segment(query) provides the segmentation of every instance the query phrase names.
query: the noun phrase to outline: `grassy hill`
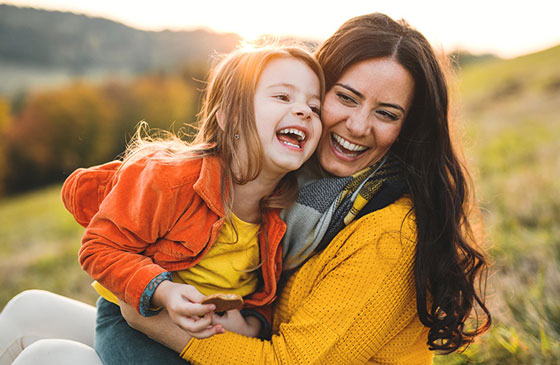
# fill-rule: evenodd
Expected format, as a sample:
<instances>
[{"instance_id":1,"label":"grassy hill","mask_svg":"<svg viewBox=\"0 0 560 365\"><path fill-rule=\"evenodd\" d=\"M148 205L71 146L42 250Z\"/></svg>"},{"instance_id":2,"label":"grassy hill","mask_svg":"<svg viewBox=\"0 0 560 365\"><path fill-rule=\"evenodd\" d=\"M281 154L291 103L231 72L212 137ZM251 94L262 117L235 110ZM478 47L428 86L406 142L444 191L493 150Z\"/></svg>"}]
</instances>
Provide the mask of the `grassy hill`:
<instances>
[{"instance_id":1,"label":"grassy hill","mask_svg":"<svg viewBox=\"0 0 560 365\"><path fill-rule=\"evenodd\" d=\"M486 243L494 262L489 280L489 295L487 299L494 317L493 330L461 354L436 357L436 364L482 363L487 364L554 364L560 356L560 193L560 119L560 46L545 51L509 60L490 60L469 64L457 73L458 86L455 93L457 116L465 142L466 155L472 168L485 220L488 239ZM13 294L27 288L42 288L92 303L95 298L87 277L80 269L76 258L82 229L63 208L59 198L59 185L0 201L0 309Z\"/></svg>"},{"instance_id":2,"label":"grassy hill","mask_svg":"<svg viewBox=\"0 0 560 365\"><path fill-rule=\"evenodd\" d=\"M488 239L487 246L494 262L489 279L489 294L487 299L494 318L492 330L463 354L437 358L437 364L483 363L488 364L554 364L560 356L560 184L560 116L560 46L510 60L492 60L468 65L458 73L458 118L463 128L466 154L472 167L479 200L483 210Z\"/></svg>"},{"instance_id":3,"label":"grassy hill","mask_svg":"<svg viewBox=\"0 0 560 365\"><path fill-rule=\"evenodd\" d=\"M33 288L42 288L93 304L96 297L90 285L91 279L82 271L77 259L77 254L83 229L64 208L60 198L60 186L54 186L13 198L6 198L0 201L0 309L9 299L22 290Z\"/></svg>"}]
</instances>

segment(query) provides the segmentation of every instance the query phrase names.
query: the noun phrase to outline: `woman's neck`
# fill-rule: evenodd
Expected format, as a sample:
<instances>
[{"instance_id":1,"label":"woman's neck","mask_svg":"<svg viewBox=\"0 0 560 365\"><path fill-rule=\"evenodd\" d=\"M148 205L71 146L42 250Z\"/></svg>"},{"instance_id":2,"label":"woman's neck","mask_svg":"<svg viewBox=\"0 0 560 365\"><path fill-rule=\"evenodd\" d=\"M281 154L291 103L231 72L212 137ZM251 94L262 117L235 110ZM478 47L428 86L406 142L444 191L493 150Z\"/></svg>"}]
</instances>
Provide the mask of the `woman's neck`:
<instances>
[{"instance_id":1,"label":"woman's neck","mask_svg":"<svg viewBox=\"0 0 560 365\"><path fill-rule=\"evenodd\" d=\"M243 221L251 223L260 223L260 203L262 199L272 193L283 176L261 176L264 174L260 174L256 179L242 185L233 183L233 200L232 209L234 214Z\"/></svg>"}]
</instances>

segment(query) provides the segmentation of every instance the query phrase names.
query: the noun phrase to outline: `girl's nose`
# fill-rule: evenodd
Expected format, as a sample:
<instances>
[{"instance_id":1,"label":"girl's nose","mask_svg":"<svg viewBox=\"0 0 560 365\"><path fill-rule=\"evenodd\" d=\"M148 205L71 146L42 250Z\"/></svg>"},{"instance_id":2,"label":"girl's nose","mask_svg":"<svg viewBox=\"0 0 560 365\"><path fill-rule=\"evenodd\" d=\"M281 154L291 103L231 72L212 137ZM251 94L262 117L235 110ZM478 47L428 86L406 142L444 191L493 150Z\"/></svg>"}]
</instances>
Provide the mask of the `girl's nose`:
<instances>
[{"instance_id":1,"label":"girl's nose","mask_svg":"<svg viewBox=\"0 0 560 365\"><path fill-rule=\"evenodd\" d=\"M312 113L311 109L308 105L301 103L297 103L299 104L294 104L293 112L298 118L305 119L310 119Z\"/></svg>"}]
</instances>

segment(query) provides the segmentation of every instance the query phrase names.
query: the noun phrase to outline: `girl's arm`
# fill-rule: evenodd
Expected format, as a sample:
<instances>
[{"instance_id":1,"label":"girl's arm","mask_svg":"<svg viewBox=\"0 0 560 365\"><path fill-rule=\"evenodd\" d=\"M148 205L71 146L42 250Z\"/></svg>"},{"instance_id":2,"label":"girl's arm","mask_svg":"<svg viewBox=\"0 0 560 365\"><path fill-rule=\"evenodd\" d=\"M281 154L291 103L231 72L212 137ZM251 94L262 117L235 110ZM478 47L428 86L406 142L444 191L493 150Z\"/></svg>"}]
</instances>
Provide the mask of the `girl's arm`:
<instances>
[{"instance_id":1,"label":"girl's arm","mask_svg":"<svg viewBox=\"0 0 560 365\"><path fill-rule=\"evenodd\" d=\"M131 163L120 170L113 187L103 200L84 233L79 258L82 267L90 276L122 300L132 305L143 315L150 315L158 312L150 312L151 299L159 285L170 278L170 273L152 260L145 253L157 243L164 261L166 249L171 253L175 243L165 237L179 217L192 204L193 196L192 189L181 189L170 186L165 170L160 163L147 159Z\"/></svg>"},{"instance_id":2,"label":"girl's arm","mask_svg":"<svg viewBox=\"0 0 560 365\"><path fill-rule=\"evenodd\" d=\"M159 284L170 277L168 272L144 254L145 250L159 238L165 235L171 225L170 218L173 195L164 177L156 173L157 167L147 161L140 161L124 168L119 172L118 179L109 194L105 198L83 234L79 258L82 268L94 279L122 300L134 306L142 315L148 315L151 297Z\"/></svg>"},{"instance_id":3,"label":"girl's arm","mask_svg":"<svg viewBox=\"0 0 560 365\"><path fill-rule=\"evenodd\" d=\"M166 308L173 321L190 334L199 338L205 338L204 332L210 327L220 331L222 326L213 326L211 313L215 306L198 304L204 296L194 287L170 282L171 274L144 253L157 243L159 250L155 254L165 261L166 248L171 256L174 245L180 245L165 237L173 225L185 211L197 202L192 189L180 187L189 187L182 178L179 187L173 187L166 173L168 170L160 163L147 159L135 162L122 168L111 191L106 195L85 231L80 252L80 261L83 267L93 278L123 301L133 305L144 317L159 313L159 309L150 309L155 307Z\"/></svg>"}]
</instances>

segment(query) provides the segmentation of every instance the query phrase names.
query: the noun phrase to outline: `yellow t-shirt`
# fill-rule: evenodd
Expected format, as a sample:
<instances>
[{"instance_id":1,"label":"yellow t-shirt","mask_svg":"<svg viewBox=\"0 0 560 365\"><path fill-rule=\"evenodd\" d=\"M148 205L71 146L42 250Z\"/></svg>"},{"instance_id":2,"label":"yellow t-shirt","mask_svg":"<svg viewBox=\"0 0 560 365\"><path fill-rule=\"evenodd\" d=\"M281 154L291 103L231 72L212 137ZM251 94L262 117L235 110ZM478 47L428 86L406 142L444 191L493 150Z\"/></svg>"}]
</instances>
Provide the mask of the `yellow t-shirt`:
<instances>
[{"instance_id":1,"label":"yellow t-shirt","mask_svg":"<svg viewBox=\"0 0 560 365\"><path fill-rule=\"evenodd\" d=\"M226 220L214 244L203 258L192 268L171 273L174 282L185 283L195 286L202 294L207 295L215 293L233 293L243 296L253 293L257 289L258 281L258 270L255 270L260 262L260 255L258 237L260 225L243 221L231 213L231 222ZM118 305L118 300L114 294L97 282L91 284L97 292L107 300Z\"/></svg>"}]
</instances>

